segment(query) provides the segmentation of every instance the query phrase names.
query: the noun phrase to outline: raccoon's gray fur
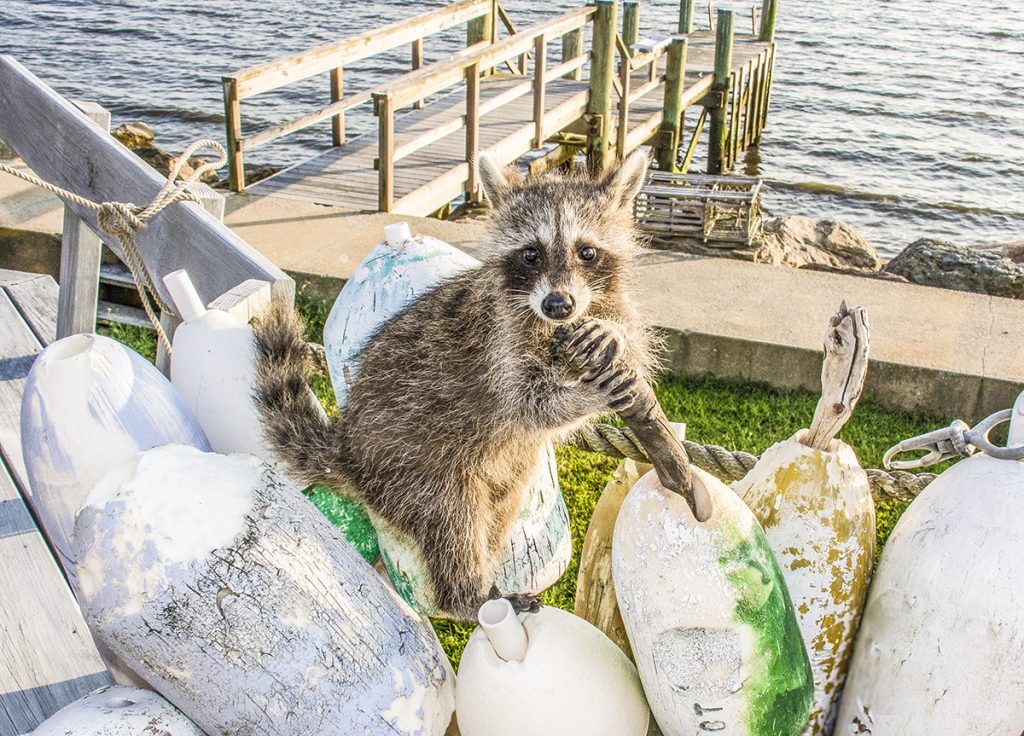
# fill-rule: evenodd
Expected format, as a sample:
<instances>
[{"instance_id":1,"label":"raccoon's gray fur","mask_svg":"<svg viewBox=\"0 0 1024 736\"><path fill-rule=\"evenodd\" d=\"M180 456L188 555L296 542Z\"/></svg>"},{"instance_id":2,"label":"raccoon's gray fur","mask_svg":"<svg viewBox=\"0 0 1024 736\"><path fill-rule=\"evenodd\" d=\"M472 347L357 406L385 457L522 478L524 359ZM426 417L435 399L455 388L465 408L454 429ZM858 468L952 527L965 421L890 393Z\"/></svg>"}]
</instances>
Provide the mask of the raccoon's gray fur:
<instances>
[{"instance_id":1,"label":"raccoon's gray fur","mask_svg":"<svg viewBox=\"0 0 1024 736\"><path fill-rule=\"evenodd\" d=\"M431 574L437 604L451 614L472 618L494 581L488 577L502 549L543 445L568 435L598 414L630 407L630 386L649 379L653 364L650 336L637 314L630 290L630 267L640 248L632 217L632 202L644 179L649 159L639 152L603 177L548 175L526 181L483 157L480 162L482 185L493 207L482 265L448 279L384 324L359 355L359 369L339 419L324 420L305 384L310 362L301 325L292 309L275 304L257 328L257 399L271 442L292 471L306 482L353 490L375 518L411 536L420 546ZM556 327L572 322L574 347L593 367L582 379L551 354L551 343Z\"/></svg>"}]
</instances>

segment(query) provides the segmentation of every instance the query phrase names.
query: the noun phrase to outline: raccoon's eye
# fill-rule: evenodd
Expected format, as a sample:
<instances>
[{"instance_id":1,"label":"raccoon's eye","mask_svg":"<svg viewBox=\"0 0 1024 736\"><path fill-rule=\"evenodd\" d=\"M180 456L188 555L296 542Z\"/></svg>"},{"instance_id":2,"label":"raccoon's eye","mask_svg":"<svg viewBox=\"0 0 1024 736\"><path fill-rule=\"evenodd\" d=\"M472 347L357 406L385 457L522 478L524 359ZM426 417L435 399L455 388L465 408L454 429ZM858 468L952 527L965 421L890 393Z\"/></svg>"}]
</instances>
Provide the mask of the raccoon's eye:
<instances>
[{"instance_id":1,"label":"raccoon's eye","mask_svg":"<svg viewBox=\"0 0 1024 736\"><path fill-rule=\"evenodd\" d=\"M595 259L597 255L597 251L593 246L585 245L578 249L578 256L584 261L591 261Z\"/></svg>"},{"instance_id":2,"label":"raccoon's eye","mask_svg":"<svg viewBox=\"0 0 1024 736\"><path fill-rule=\"evenodd\" d=\"M540 260L540 253L538 249L533 247L528 247L522 251L522 258L525 263L530 264L534 264Z\"/></svg>"}]
</instances>

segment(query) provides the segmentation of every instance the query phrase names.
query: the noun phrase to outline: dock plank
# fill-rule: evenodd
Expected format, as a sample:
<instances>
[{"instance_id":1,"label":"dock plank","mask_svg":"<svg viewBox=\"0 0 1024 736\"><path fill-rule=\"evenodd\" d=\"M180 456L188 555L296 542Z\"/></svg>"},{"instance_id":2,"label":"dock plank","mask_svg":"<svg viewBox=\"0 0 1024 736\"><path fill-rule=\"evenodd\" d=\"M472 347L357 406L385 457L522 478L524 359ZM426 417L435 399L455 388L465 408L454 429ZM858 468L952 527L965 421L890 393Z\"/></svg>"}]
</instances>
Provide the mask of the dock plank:
<instances>
[{"instance_id":1,"label":"dock plank","mask_svg":"<svg viewBox=\"0 0 1024 736\"><path fill-rule=\"evenodd\" d=\"M21 457L20 406L25 380L36 354L55 332L57 286L50 277L4 271L0 273L0 465L0 657L0 736L19 736L31 732L42 720L73 700L111 681L92 641L80 611L27 505L27 482Z\"/></svg>"}]
</instances>

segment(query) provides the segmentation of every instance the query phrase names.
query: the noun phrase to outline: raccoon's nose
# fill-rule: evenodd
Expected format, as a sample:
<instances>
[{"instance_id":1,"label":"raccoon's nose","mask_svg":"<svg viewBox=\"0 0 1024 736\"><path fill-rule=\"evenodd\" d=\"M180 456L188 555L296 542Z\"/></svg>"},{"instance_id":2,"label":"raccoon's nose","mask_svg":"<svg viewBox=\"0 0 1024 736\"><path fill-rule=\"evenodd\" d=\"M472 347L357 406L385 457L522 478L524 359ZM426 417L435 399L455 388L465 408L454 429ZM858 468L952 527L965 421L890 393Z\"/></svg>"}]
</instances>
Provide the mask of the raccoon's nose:
<instances>
[{"instance_id":1,"label":"raccoon's nose","mask_svg":"<svg viewBox=\"0 0 1024 736\"><path fill-rule=\"evenodd\" d=\"M565 319L572 315L575 307L574 299L571 295L554 292L549 294L543 299L541 304L544 314L553 319Z\"/></svg>"}]
</instances>

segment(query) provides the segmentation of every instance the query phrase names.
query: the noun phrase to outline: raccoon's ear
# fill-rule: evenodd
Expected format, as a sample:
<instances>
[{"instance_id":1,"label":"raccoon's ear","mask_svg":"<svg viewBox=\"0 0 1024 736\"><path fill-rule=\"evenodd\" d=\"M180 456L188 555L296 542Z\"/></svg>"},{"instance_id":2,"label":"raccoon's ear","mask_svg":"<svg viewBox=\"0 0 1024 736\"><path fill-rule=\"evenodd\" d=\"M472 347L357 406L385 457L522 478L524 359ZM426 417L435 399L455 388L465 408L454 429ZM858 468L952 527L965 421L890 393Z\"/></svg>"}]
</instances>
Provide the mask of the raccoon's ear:
<instances>
[{"instance_id":1,"label":"raccoon's ear","mask_svg":"<svg viewBox=\"0 0 1024 736\"><path fill-rule=\"evenodd\" d=\"M600 181L600 186L606 193L608 198L613 206L622 207L631 207L646 179L648 168L651 162L650 155L642 149L636 151L629 156L617 167L605 174Z\"/></svg>"},{"instance_id":2,"label":"raccoon's ear","mask_svg":"<svg viewBox=\"0 0 1024 736\"><path fill-rule=\"evenodd\" d=\"M491 153L480 153L476 160L483 192L492 204L497 204L503 199L514 189L521 185L522 180L518 173L510 167L502 167Z\"/></svg>"}]
</instances>

